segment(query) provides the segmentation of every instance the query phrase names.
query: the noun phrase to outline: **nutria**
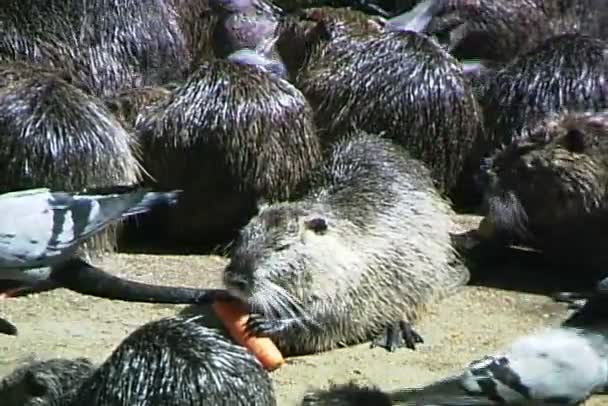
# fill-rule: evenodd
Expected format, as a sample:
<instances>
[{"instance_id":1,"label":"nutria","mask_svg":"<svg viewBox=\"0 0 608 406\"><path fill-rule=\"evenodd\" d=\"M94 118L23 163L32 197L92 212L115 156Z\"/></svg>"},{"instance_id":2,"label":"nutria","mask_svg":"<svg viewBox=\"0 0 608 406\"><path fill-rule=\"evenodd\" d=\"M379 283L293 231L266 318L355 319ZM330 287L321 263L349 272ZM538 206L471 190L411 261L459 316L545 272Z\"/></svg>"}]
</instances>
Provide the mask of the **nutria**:
<instances>
[{"instance_id":1,"label":"nutria","mask_svg":"<svg viewBox=\"0 0 608 406\"><path fill-rule=\"evenodd\" d=\"M158 85L168 81L184 79L190 68L191 55L187 47L184 36L180 30L174 10L166 0L126 1L120 0L98 1L26 0L9 0L3 3L0 19L10 26L17 27L23 36L29 38L39 38L44 41L52 38L74 52L65 60L75 58L96 86L92 90L95 95L99 96L140 85ZM104 80L94 80L98 74Z\"/></svg>"},{"instance_id":2,"label":"nutria","mask_svg":"<svg viewBox=\"0 0 608 406\"><path fill-rule=\"evenodd\" d=\"M290 83L254 66L220 59L203 62L198 70L183 84L150 108L141 113L136 123L136 134L142 143L145 168L158 183L158 187L176 188L184 191L175 210L171 210L170 233L173 240L185 244L192 242L200 246L207 243L215 245L231 239L239 228L254 214L257 199L284 199L290 197L295 187L321 158L319 142L313 123L312 111L303 95Z\"/></svg>"},{"instance_id":3,"label":"nutria","mask_svg":"<svg viewBox=\"0 0 608 406\"><path fill-rule=\"evenodd\" d=\"M395 28L363 30L362 25L346 22L341 18L326 18L319 14L315 27L307 30L283 27L277 46L289 69L298 69L294 82L307 98L315 111L315 121L322 132L321 139L327 144L349 131L351 126L374 133L384 133L406 147L414 157L421 160L430 168L434 181L441 192L451 192L464 177L472 179L472 171L467 167L468 161L478 164L483 135L481 109L463 73L459 63L430 38L411 31L398 32ZM293 62L294 53L284 49L303 43L308 45L301 66ZM293 36L306 35L304 40Z\"/></svg>"},{"instance_id":4,"label":"nutria","mask_svg":"<svg viewBox=\"0 0 608 406\"><path fill-rule=\"evenodd\" d=\"M434 189L428 170L418 161L410 158L403 148L381 137L360 132L350 135L333 146L325 163L313 171L302 188L308 192L300 199L261 207L258 214L241 231L231 250L230 261L224 272L224 283L228 291L250 305L253 313L249 326L254 334L270 336L285 354L308 354L368 341L391 350L404 345L412 348L423 339L409 326L418 320L427 304L448 296L469 280L469 272L460 262L451 245L449 231L453 226L450 206Z\"/></svg>"},{"instance_id":5,"label":"nutria","mask_svg":"<svg viewBox=\"0 0 608 406\"><path fill-rule=\"evenodd\" d=\"M448 50L459 59L479 58L504 63L508 62L519 54L529 51L553 36L571 33L582 33L606 39L606 24L608 16L608 9L602 0L565 1L561 0L526 0L515 2L508 0L449 0L443 1L433 20L425 32L441 37L447 35Z\"/></svg>"},{"instance_id":6,"label":"nutria","mask_svg":"<svg viewBox=\"0 0 608 406\"><path fill-rule=\"evenodd\" d=\"M92 187L135 184L141 180L142 174L137 158L138 148L134 139L127 133L101 101L64 81L57 76L34 68L24 68L23 63L0 64L0 76L3 82L11 77L20 79L0 88L0 127L3 135L0 139L0 193L38 187L46 187L57 190L76 191ZM90 253L115 249L116 227L111 227L85 245Z\"/></svg>"},{"instance_id":7,"label":"nutria","mask_svg":"<svg viewBox=\"0 0 608 406\"><path fill-rule=\"evenodd\" d=\"M160 405L227 405L275 406L274 391L270 377L251 352L227 338L223 331L201 325L193 318L171 317L150 322L140 327L123 340L104 363L82 385L75 399L75 405L108 405L137 406Z\"/></svg>"},{"instance_id":8,"label":"nutria","mask_svg":"<svg viewBox=\"0 0 608 406\"><path fill-rule=\"evenodd\" d=\"M84 358L68 359L56 359L36 360L27 362L17 368L0 381L0 394L3 406L66 406L70 404L75 396L80 384L94 372L95 367L90 360Z\"/></svg>"},{"instance_id":9,"label":"nutria","mask_svg":"<svg viewBox=\"0 0 608 406\"><path fill-rule=\"evenodd\" d=\"M172 317L149 322L138 328L122 341L107 359L98 367L94 367L88 360L80 358L75 360L57 359L41 362L29 363L15 370L0 383L0 395L4 395L2 404L9 406L114 406L189 405L230 406L237 405L270 406L276 405L273 386L269 374L248 350L228 339L222 330L202 326L194 319Z\"/></svg>"},{"instance_id":10,"label":"nutria","mask_svg":"<svg viewBox=\"0 0 608 406\"><path fill-rule=\"evenodd\" d=\"M480 101L483 108L486 129L493 145L510 144L514 137L526 137L531 128L535 127L538 121L543 119L549 114L559 112L563 109L579 110L597 110L608 107L608 90L605 85L608 78L608 46L605 42L584 35L568 34L553 37L531 51L520 56L494 74L488 75L488 81Z\"/></svg>"},{"instance_id":11,"label":"nutria","mask_svg":"<svg viewBox=\"0 0 608 406\"><path fill-rule=\"evenodd\" d=\"M607 262L606 230L608 215L608 109L600 112L564 112L552 115L543 120L524 137L518 137L509 145L499 150L487 163L484 169L487 186L487 213L482 225L482 231L486 237L509 243L523 243L541 250L553 261L575 265L579 269L586 267L597 272L605 272Z\"/></svg>"},{"instance_id":12,"label":"nutria","mask_svg":"<svg viewBox=\"0 0 608 406\"><path fill-rule=\"evenodd\" d=\"M162 86L143 86L124 90L103 99L105 104L126 129L130 130L134 130L137 118L144 109L148 108L170 94L169 88Z\"/></svg>"},{"instance_id":13,"label":"nutria","mask_svg":"<svg viewBox=\"0 0 608 406\"><path fill-rule=\"evenodd\" d=\"M379 406L391 406L392 402L388 394L373 386L361 386L351 382L345 384L334 384L325 390L321 390L311 391L305 394L300 406L366 406L370 405Z\"/></svg>"}]
</instances>

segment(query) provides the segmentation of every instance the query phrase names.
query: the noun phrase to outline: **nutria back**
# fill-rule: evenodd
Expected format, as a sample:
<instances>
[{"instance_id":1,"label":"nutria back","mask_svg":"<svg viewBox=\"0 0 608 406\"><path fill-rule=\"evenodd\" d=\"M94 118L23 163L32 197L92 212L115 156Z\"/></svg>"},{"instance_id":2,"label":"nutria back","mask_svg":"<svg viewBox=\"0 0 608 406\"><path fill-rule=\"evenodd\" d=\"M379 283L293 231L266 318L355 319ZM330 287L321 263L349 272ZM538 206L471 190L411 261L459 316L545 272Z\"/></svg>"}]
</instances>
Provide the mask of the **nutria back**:
<instances>
[{"instance_id":1,"label":"nutria back","mask_svg":"<svg viewBox=\"0 0 608 406\"><path fill-rule=\"evenodd\" d=\"M261 207L258 214L242 230L233 247L229 263L224 272L224 282L229 289L251 305L254 311L271 320L281 320L290 327L269 334L285 354L301 354L317 352L370 340L388 323L400 320L415 322L426 305L436 299L444 298L469 280L468 270L460 265L451 245L449 232L453 226L450 205L439 196L424 165L410 157L404 149L380 137L359 132L348 136L333 146L327 160L313 172L303 188L308 192L300 199Z\"/></svg>"},{"instance_id":2,"label":"nutria back","mask_svg":"<svg viewBox=\"0 0 608 406\"><path fill-rule=\"evenodd\" d=\"M88 188L136 184L141 178L141 168L138 162L139 147L134 138L130 136L100 100L82 91L42 68L29 68L22 63L0 65L0 82L15 78L20 79L0 87L0 128L2 135L0 139L0 191L4 192L39 187L48 187L56 190L77 191ZM91 246L101 250L115 249L115 227L111 227Z\"/></svg>"},{"instance_id":3,"label":"nutria back","mask_svg":"<svg viewBox=\"0 0 608 406\"><path fill-rule=\"evenodd\" d=\"M390 137L405 147L412 155L430 168L433 178L441 192L450 192L463 175L467 160L477 160L479 143L483 142L481 109L457 61L430 38L413 32L399 32L379 31L377 27L364 30L360 23L332 18L328 21L322 19L310 35L318 37L304 42L308 48L302 66L298 71L295 82L310 102L315 112L315 119L323 140L326 144L349 132L352 127ZM288 67L293 64L287 59Z\"/></svg>"},{"instance_id":4,"label":"nutria back","mask_svg":"<svg viewBox=\"0 0 608 406\"><path fill-rule=\"evenodd\" d=\"M236 229L245 223L254 212L257 198L277 199L290 197L298 184L321 158L320 144L314 126L311 108L302 94L288 82L253 66L224 60L214 60L203 63L187 81L140 115L136 123L136 133L144 148L144 166L161 188L177 188L184 191L174 213L171 226L176 239L201 242L201 238L221 240L221 236L232 238Z\"/></svg>"},{"instance_id":5,"label":"nutria back","mask_svg":"<svg viewBox=\"0 0 608 406\"><path fill-rule=\"evenodd\" d=\"M169 406L234 405L272 406L276 404L271 379L262 366L247 349L234 343L219 330L205 327L193 319L174 317L150 322L140 327L123 340L110 356L82 386L73 405L155 406L160 404Z\"/></svg>"},{"instance_id":6,"label":"nutria back","mask_svg":"<svg viewBox=\"0 0 608 406\"><path fill-rule=\"evenodd\" d=\"M595 111L608 107L608 89L605 84L608 78L608 48L605 42L588 36L576 34L569 34L551 38L536 48L520 56L493 75L487 77L488 82L480 101L483 108L486 128L493 145L508 144L516 137L526 137L534 126L548 115L559 112L564 109L579 111L591 110Z\"/></svg>"}]
</instances>

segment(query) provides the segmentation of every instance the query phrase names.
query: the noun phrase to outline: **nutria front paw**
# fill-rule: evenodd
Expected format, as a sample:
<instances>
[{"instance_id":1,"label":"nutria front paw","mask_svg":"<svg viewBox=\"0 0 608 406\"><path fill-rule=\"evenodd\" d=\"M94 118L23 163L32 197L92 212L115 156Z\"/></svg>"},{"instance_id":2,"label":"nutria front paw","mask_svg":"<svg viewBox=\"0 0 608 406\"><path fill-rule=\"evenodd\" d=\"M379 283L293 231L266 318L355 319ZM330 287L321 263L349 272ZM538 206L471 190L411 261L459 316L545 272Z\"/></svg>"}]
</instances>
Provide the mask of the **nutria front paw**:
<instances>
[{"instance_id":1,"label":"nutria front paw","mask_svg":"<svg viewBox=\"0 0 608 406\"><path fill-rule=\"evenodd\" d=\"M284 320L276 319L271 320L266 318L262 315L256 313L252 313L249 318L246 324L246 329L248 333L254 336L261 337L270 337L279 334L289 327L289 322Z\"/></svg>"},{"instance_id":2,"label":"nutria front paw","mask_svg":"<svg viewBox=\"0 0 608 406\"><path fill-rule=\"evenodd\" d=\"M409 322L401 320L401 321L390 323L386 326L383 332L372 341L371 348L378 346L384 348L388 351L393 352L398 348L405 347L415 350L417 344L425 343L423 339L412 327Z\"/></svg>"}]
</instances>

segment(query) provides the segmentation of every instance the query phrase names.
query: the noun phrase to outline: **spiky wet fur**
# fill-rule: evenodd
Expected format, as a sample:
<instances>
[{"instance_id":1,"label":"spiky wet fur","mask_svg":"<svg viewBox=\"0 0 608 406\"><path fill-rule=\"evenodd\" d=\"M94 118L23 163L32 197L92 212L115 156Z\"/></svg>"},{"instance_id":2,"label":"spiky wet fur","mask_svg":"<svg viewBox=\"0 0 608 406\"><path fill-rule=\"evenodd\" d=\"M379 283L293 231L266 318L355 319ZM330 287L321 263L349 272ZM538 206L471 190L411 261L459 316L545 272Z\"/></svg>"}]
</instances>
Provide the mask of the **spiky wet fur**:
<instances>
[{"instance_id":1,"label":"spiky wet fur","mask_svg":"<svg viewBox=\"0 0 608 406\"><path fill-rule=\"evenodd\" d=\"M94 371L95 367L88 359L82 358L75 359L61 359L33 360L18 367L0 381L0 395L3 406L67 406L75 396L82 382L88 378Z\"/></svg>"},{"instance_id":2,"label":"spiky wet fur","mask_svg":"<svg viewBox=\"0 0 608 406\"><path fill-rule=\"evenodd\" d=\"M223 60L204 62L189 80L151 108L142 113L136 122L136 131L144 149L144 166L161 187L176 188L184 191L176 210L172 211L172 225L175 238L194 239L217 237L221 233L233 234L254 212L257 198L283 199L291 196L294 188L321 159L320 144L314 126L311 108L302 94L291 84L255 67Z\"/></svg>"},{"instance_id":3,"label":"spiky wet fur","mask_svg":"<svg viewBox=\"0 0 608 406\"><path fill-rule=\"evenodd\" d=\"M391 406L392 404L388 395L377 388L372 386L364 386L358 385L353 382L345 384L334 384L325 390L310 391L304 395L301 406L387 406Z\"/></svg>"},{"instance_id":4,"label":"spiky wet fur","mask_svg":"<svg viewBox=\"0 0 608 406\"><path fill-rule=\"evenodd\" d=\"M462 174L466 160L477 154L474 150L483 137L481 109L457 61L430 38L411 32L379 32L377 27L365 30L362 25L331 18L321 18L316 29L309 31L308 48L302 65L298 70L295 82L310 102L314 110L317 126L323 131L322 138L326 144L349 132L352 126L374 133L384 133L407 148L415 158L422 160L430 169L437 186L443 192L451 191ZM293 67L294 63L286 61L288 68ZM285 30L284 37L294 34Z\"/></svg>"},{"instance_id":5,"label":"spiky wet fur","mask_svg":"<svg viewBox=\"0 0 608 406\"><path fill-rule=\"evenodd\" d=\"M133 130L138 117L143 110L150 107L164 98L170 95L170 89L158 86L148 86L146 87L140 87L124 90L114 95L108 97L104 100L106 105L119 120L125 128Z\"/></svg>"},{"instance_id":6,"label":"spiky wet fur","mask_svg":"<svg viewBox=\"0 0 608 406\"><path fill-rule=\"evenodd\" d=\"M117 404L133 406L176 405L231 405L274 406L276 402L270 376L247 349L234 343L220 331L201 325L194 319L172 317L149 322L131 333L89 379L83 385L73 405L96 405Z\"/></svg>"},{"instance_id":7,"label":"spiky wet fur","mask_svg":"<svg viewBox=\"0 0 608 406\"><path fill-rule=\"evenodd\" d=\"M471 59L477 58L502 63L508 62L518 55L534 48L551 37L569 33L584 33L601 38L606 37L606 15L608 9L602 0L584 0L574 1L552 0L519 0L515 2L508 0L444 0L441 7L425 31L431 35L448 36L447 47L458 59Z\"/></svg>"},{"instance_id":8,"label":"spiky wet fur","mask_svg":"<svg viewBox=\"0 0 608 406\"><path fill-rule=\"evenodd\" d=\"M566 109L576 111L596 111L608 107L608 88L604 85L608 79L608 47L603 41L586 36L573 34L553 37L527 53L520 56L508 65L487 77L488 81L480 101L484 111L484 118L489 138L495 147L502 144L509 145L516 138L525 138L538 123L549 115Z\"/></svg>"},{"instance_id":9,"label":"spiky wet fur","mask_svg":"<svg viewBox=\"0 0 608 406\"><path fill-rule=\"evenodd\" d=\"M512 235L563 256L569 256L580 264L589 262L599 264L606 261L604 241L608 198L608 110L598 112L577 113L566 111L560 114L554 114L543 120L525 137L516 139L512 144L499 150L490 162L486 172L489 186L487 191L488 211L487 216L495 231L507 235Z\"/></svg>"},{"instance_id":10,"label":"spiky wet fur","mask_svg":"<svg viewBox=\"0 0 608 406\"><path fill-rule=\"evenodd\" d=\"M37 187L47 187L55 190L79 191L85 188L136 184L141 178L142 172L137 159L139 152L137 143L122 127L100 100L83 92L54 75L37 69L24 69L22 65L1 64L0 69L2 78L16 77L20 79L0 88L0 129L3 135L0 139L0 191L6 192ZM117 226L112 226L86 244L90 253L116 249Z\"/></svg>"},{"instance_id":11,"label":"spiky wet fur","mask_svg":"<svg viewBox=\"0 0 608 406\"><path fill-rule=\"evenodd\" d=\"M333 147L327 162L314 171L306 185L307 195L300 200L278 203L263 208L240 233L224 273L224 279L228 288L268 318L293 319L293 328L272 338L285 354L307 354L367 341L381 332L387 323L401 320L416 321L427 304L450 294L469 280L469 272L458 260L450 243L449 230L453 228L450 205L435 191L426 168L389 140L360 132L349 136ZM323 219L328 227L327 231L316 233L313 222ZM241 289L233 281L246 283Z\"/></svg>"}]
</instances>

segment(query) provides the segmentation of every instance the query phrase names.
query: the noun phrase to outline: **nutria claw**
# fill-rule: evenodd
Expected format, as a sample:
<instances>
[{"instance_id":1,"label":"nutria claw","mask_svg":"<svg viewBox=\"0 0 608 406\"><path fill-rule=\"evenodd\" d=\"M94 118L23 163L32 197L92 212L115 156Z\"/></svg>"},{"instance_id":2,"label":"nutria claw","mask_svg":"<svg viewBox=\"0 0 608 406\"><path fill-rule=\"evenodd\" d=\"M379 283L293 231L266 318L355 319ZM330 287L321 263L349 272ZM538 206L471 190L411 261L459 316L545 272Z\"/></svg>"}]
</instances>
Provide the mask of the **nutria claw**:
<instances>
[{"instance_id":1,"label":"nutria claw","mask_svg":"<svg viewBox=\"0 0 608 406\"><path fill-rule=\"evenodd\" d=\"M409 322L402 320L387 325L382 333L379 335L372 341L371 348L378 347L384 348L388 351L393 352L397 349L404 346L412 350L416 350L416 344L424 343L423 338L414 330Z\"/></svg>"},{"instance_id":2,"label":"nutria claw","mask_svg":"<svg viewBox=\"0 0 608 406\"><path fill-rule=\"evenodd\" d=\"M289 327L291 323L289 320L275 319L271 320L266 318L262 315L255 313L251 313L246 325L246 331L250 334L259 337L270 337L279 334Z\"/></svg>"}]
</instances>

